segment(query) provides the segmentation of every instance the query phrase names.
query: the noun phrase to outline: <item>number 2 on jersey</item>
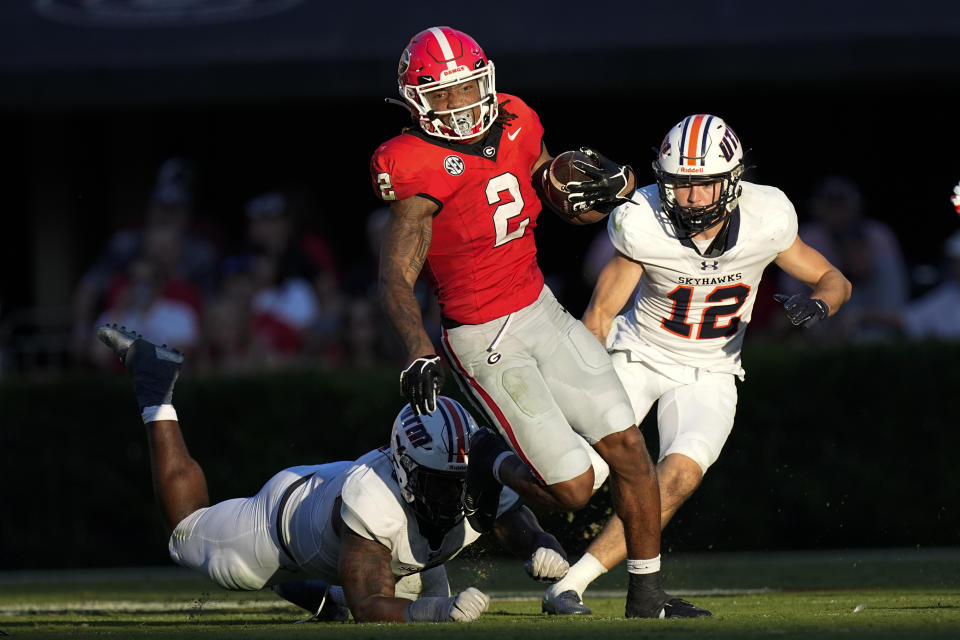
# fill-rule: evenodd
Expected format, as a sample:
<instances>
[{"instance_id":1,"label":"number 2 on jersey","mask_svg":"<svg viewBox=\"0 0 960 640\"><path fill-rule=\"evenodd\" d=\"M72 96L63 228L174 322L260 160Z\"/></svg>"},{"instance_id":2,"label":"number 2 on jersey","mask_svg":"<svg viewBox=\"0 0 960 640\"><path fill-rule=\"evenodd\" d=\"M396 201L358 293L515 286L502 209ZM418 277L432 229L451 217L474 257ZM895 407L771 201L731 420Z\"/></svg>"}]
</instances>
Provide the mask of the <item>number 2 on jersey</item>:
<instances>
[{"instance_id":1,"label":"number 2 on jersey","mask_svg":"<svg viewBox=\"0 0 960 640\"><path fill-rule=\"evenodd\" d=\"M521 219L517 228L508 233L509 220L521 215L524 205L518 179L511 173L505 173L494 177L488 182L485 191L488 204L493 205L499 203L493 215L496 236L494 247L498 247L522 236L530 218ZM507 191L513 200L504 201L500 194Z\"/></svg>"},{"instance_id":2,"label":"number 2 on jersey","mask_svg":"<svg viewBox=\"0 0 960 640\"><path fill-rule=\"evenodd\" d=\"M750 287L744 284L716 287L704 300L710 303L732 300L731 303L710 306L704 309L695 339L709 339L735 335L741 319L735 316L746 300L750 292ZM691 338L694 325L687 321L694 291L693 287L680 285L666 295L673 303L670 317L662 319L661 327L674 334L684 338ZM719 322L733 315L723 325Z\"/></svg>"}]
</instances>

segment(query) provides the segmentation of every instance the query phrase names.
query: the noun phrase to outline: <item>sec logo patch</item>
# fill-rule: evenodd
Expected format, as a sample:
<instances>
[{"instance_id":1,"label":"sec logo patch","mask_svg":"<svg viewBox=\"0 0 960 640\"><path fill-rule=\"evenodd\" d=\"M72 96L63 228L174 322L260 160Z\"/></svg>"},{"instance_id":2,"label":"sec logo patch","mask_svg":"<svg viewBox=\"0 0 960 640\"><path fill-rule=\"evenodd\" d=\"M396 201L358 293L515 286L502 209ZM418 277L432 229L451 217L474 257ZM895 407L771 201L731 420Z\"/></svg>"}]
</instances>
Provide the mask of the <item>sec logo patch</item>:
<instances>
[{"instance_id":1,"label":"sec logo patch","mask_svg":"<svg viewBox=\"0 0 960 640\"><path fill-rule=\"evenodd\" d=\"M465 168L464 161L459 156L453 155L449 155L444 159L443 166L448 173L453 176L459 176L464 172Z\"/></svg>"}]
</instances>

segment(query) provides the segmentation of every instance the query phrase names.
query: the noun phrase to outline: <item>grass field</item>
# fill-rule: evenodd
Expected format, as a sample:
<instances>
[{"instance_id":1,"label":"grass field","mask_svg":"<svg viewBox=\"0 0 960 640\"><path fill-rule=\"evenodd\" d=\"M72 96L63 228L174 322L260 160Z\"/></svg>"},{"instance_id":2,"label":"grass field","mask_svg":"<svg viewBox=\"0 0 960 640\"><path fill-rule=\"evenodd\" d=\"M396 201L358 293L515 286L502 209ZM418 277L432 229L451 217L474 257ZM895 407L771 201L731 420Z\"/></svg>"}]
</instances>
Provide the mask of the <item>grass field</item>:
<instances>
[{"instance_id":1,"label":"grass field","mask_svg":"<svg viewBox=\"0 0 960 640\"><path fill-rule=\"evenodd\" d=\"M895 549L789 553L729 553L673 554L666 558L664 576L669 590L715 612L712 618L689 620L623 620L624 570L611 571L595 583L584 599L595 615L581 618L555 618L540 613L540 586L526 578L519 564L485 557L457 559L450 567L451 586L456 590L473 584L493 597L488 612L476 623L456 626L457 636L527 640L581 638L596 634L606 640L713 638L899 638L960 638L960 549ZM220 639L294 637L359 639L390 638L446 639L454 625L352 624L293 624L304 613L267 592L227 592L180 568L159 568L0 573L0 634L12 637L127 637Z\"/></svg>"}]
</instances>

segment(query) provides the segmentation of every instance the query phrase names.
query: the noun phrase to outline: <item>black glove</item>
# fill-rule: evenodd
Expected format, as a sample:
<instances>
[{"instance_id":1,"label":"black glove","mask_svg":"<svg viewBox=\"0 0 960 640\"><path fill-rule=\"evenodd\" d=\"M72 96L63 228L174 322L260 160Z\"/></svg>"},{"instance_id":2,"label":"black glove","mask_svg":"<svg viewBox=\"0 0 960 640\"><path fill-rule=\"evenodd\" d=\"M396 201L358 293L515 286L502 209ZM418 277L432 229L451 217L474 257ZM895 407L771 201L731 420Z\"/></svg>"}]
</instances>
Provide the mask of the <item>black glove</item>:
<instances>
[{"instance_id":1,"label":"black glove","mask_svg":"<svg viewBox=\"0 0 960 640\"><path fill-rule=\"evenodd\" d=\"M444 375L439 356L431 355L417 358L400 375L401 394L405 396L418 415L433 413L436 409L436 399L444 381Z\"/></svg>"},{"instance_id":2,"label":"black glove","mask_svg":"<svg viewBox=\"0 0 960 640\"><path fill-rule=\"evenodd\" d=\"M607 213L620 203L629 199L630 192L628 188L629 176L634 173L630 165L619 165L591 148L581 147L580 151L591 159L592 165L579 160L573 160L573 167L590 176L593 180L568 182L566 186L569 192L568 201L573 204L572 208L574 212L584 212L592 209Z\"/></svg>"},{"instance_id":3,"label":"black glove","mask_svg":"<svg viewBox=\"0 0 960 640\"><path fill-rule=\"evenodd\" d=\"M774 294L775 301L783 304L787 316L794 326L811 326L827 318L829 311L829 307L823 300L812 298L802 294L797 294L790 296L783 294Z\"/></svg>"}]
</instances>

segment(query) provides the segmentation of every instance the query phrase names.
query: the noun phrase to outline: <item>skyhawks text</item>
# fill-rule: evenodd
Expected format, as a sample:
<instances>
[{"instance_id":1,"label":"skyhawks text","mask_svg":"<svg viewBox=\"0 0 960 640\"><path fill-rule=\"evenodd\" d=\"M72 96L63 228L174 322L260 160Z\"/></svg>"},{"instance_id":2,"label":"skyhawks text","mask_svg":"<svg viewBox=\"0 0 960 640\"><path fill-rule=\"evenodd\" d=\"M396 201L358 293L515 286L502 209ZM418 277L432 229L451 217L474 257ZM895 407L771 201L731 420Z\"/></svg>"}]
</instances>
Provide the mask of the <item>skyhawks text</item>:
<instances>
[{"instance_id":1,"label":"skyhawks text","mask_svg":"<svg viewBox=\"0 0 960 640\"><path fill-rule=\"evenodd\" d=\"M683 276L678 276L677 283L684 285L692 285L696 286L703 285L716 285L741 281L743 276L739 273L716 277L702 278Z\"/></svg>"}]
</instances>

